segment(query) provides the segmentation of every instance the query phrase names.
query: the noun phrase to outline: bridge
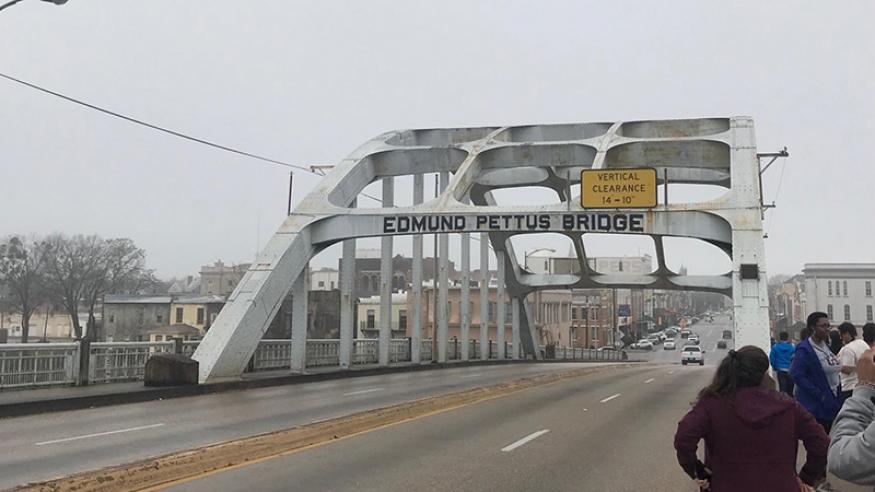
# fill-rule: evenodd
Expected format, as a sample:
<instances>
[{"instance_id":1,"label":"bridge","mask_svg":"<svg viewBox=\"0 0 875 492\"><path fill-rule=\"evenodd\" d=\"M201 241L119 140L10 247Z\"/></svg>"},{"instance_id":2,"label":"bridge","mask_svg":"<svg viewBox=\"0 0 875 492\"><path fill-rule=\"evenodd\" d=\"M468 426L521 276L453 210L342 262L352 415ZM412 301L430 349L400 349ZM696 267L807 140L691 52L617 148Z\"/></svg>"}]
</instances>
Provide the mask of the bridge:
<instances>
[{"instance_id":1,"label":"bridge","mask_svg":"<svg viewBox=\"0 0 875 492\"><path fill-rule=\"evenodd\" d=\"M380 490L693 490L692 484L673 462L672 437L676 423L724 355L717 343L728 329L734 335L727 348L750 344L769 347L758 157L751 118L723 118L392 131L369 140L345 159L292 212L245 275L205 338L200 342L29 344L0 349L0 437L7 452L0 457L0 488L22 486L22 490ZM732 297L732 309L691 326L705 352L705 367L682 367L675 351L602 351L540 345L534 325L530 298L545 289L617 288L712 291ZM580 184L581 172L651 168L655 185L704 184L725 188L723 196L697 203L652 203L642 207L583 207ZM307 340L307 266L314 256L337 242L343 244L340 339ZM382 273L379 336L375 339L354 338L352 272L357 239L380 237ZM605 274L592 269L583 236L600 233L651 236L657 249L656 269L646 274ZM511 303L511 331L473 333L469 309L472 235L479 235L481 266L494 254L498 263L498 301ZM391 259L396 237L413 236L413 315L410 338L391 338ZM562 273L534 273L518 262L511 239L519 234L557 233L573 241L576 265ZM731 259L732 269L720 275L691 275L670 269L665 260L664 238L687 237L713 244ZM145 389L139 381L146 359L159 352L180 352L199 361L201 385ZM438 301L436 340L425 338L421 319L423 234L438 234ZM461 235L462 320L459 340L448 338L448 235ZM556 194L557 202L538 205L499 205L495 191L538 185ZM265 340L263 334L290 292L294 303L291 340ZM413 175L413 205L395 207L394 180ZM358 207L367 185L382 183L381 207ZM424 174L439 174L441 191L433 200L424 200ZM505 326L504 309L497 309L498 326ZM489 290L481 279L480 296Z\"/></svg>"}]
</instances>

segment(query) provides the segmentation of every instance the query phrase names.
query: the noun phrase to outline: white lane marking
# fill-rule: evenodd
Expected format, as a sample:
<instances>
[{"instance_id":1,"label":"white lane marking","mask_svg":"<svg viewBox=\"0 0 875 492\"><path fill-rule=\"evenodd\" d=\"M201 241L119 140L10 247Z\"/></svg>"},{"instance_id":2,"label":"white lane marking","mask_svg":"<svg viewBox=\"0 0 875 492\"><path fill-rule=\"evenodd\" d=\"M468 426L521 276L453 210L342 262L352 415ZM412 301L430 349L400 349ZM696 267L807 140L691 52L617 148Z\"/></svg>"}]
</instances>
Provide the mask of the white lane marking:
<instances>
[{"instance_id":1,"label":"white lane marking","mask_svg":"<svg viewBox=\"0 0 875 492\"><path fill-rule=\"evenodd\" d=\"M509 452L549 432L549 429L543 429L526 436L511 444L501 449L502 452Z\"/></svg>"},{"instance_id":2,"label":"white lane marking","mask_svg":"<svg viewBox=\"0 0 875 492\"><path fill-rule=\"evenodd\" d=\"M600 400L600 403L605 403L621 396L621 394L619 393L613 395Z\"/></svg>"},{"instance_id":3,"label":"white lane marking","mask_svg":"<svg viewBox=\"0 0 875 492\"><path fill-rule=\"evenodd\" d=\"M482 375L479 373L475 373L473 374L469 374L460 376L460 378L467 378L478 377Z\"/></svg>"},{"instance_id":4,"label":"white lane marking","mask_svg":"<svg viewBox=\"0 0 875 492\"><path fill-rule=\"evenodd\" d=\"M673 370L670 371L669 370L667 374L670 375L674 374L675 371Z\"/></svg>"},{"instance_id":5,"label":"white lane marking","mask_svg":"<svg viewBox=\"0 0 875 492\"><path fill-rule=\"evenodd\" d=\"M61 443L77 440L103 436L124 433L160 427L165 425L165 423L157 423L154 424L129 428L110 431L90 434L77 436L66 438L35 443L36 446Z\"/></svg>"},{"instance_id":6,"label":"white lane marking","mask_svg":"<svg viewBox=\"0 0 875 492\"><path fill-rule=\"evenodd\" d=\"M382 388L378 387L374 388L371 388L345 393L341 396L350 396L364 394L382 390Z\"/></svg>"},{"instance_id":7,"label":"white lane marking","mask_svg":"<svg viewBox=\"0 0 875 492\"><path fill-rule=\"evenodd\" d=\"M651 378L646 380L645 379L644 384L648 384L654 381L655 379L656 378Z\"/></svg>"}]
</instances>

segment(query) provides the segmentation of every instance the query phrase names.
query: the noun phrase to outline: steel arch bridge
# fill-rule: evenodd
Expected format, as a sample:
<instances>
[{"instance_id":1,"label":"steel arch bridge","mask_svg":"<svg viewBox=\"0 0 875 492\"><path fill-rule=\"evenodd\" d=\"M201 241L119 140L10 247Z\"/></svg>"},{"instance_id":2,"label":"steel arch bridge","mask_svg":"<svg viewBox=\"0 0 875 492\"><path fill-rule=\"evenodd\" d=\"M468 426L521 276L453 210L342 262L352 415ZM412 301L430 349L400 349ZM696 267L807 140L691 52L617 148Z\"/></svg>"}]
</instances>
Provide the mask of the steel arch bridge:
<instances>
[{"instance_id":1,"label":"steel arch bridge","mask_svg":"<svg viewBox=\"0 0 875 492\"><path fill-rule=\"evenodd\" d=\"M733 298L736 344L769 347L768 308L761 209L760 176L753 121L747 117L583 123L498 127L404 130L387 132L368 141L339 163L287 218L242 279L193 356L199 362L201 383L240 376L290 288L293 294L292 369L304 371L307 305L306 269L311 258L332 244L343 242L340 365L348 367L352 342L352 277L356 238L382 236L381 321L390 319L392 236L414 235L413 293L415 305L412 322L414 347L420 340L422 234L440 234L437 325L438 362L446 361L448 233L462 233L462 274L469 272L470 233L478 233L490 242L497 258L500 289L505 287L512 303L514 358L521 347L526 357L541 358L526 295L542 289L571 288L638 288L719 292ZM660 185L669 183L718 185L727 191L719 198L697 203L661 204L645 210L629 209L594 210L581 208L579 196L572 196L571 185L578 183L581 170L630 168L655 167ZM658 268L646 275L600 274L589 267L582 233L638 234L654 238ZM572 238L580 266L570 274L533 274L517 263L510 239L513 235L552 232ZM732 259L732 270L723 275L682 275L665 265L664 236L696 238L715 245ZM554 190L561 203L535 206L498 206L490 193L496 189L539 186ZM414 177L414 205L394 207L394 178L409 175ZM357 199L366 185L382 180L382 208L356 208ZM440 173L442 193L434 200L423 201L423 174ZM380 324L379 361L387 365L390 334L389 321ZM462 335L465 340L470 319L467 280L462 286ZM487 241L481 242L481 265L488 260ZM498 309L498 326L504 326L504 309ZM489 290L482 279L480 296ZM486 341L486 329L481 329L480 340ZM500 344L505 330L497 330ZM481 320L487 307L481 302Z\"/></svg>"}]
</instances>

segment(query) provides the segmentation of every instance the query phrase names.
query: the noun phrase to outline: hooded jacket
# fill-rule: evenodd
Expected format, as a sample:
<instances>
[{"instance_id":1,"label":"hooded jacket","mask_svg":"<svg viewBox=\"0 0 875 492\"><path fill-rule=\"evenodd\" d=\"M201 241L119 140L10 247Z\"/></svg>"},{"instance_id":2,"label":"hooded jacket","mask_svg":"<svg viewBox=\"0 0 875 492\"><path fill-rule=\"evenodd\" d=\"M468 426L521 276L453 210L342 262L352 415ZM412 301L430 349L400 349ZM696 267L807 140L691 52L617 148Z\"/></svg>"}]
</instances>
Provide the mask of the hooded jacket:
<instances>
[{"instance_id":1,"label":"hooded jacket","mask_svg":"<svg viewBox=\"0 0 875 492\"><path fill-rule=\"evenodd\" d=\"M814 348L810 345L810 338L798 344L791 363L790 376L796 386L796 399L817 419L832 421L838 413L841 407L841 401L829 384Z\"/></svg>"},{"instance_id":2,"label":"hooded jacket","mask_svg":"<svg viewBox=\"0 0 875 492\"><path fill-rule=\"evenodd\" d=\"M811 486L825 475L829 438L813 417L795 400L774 390L763 387L739 388L734 394L726 396L703 396L679 423L674 443L679 464L694 479L697 462L696 450L700 439L705 441L705 466L711 470L711 492L721 492L751 490L767 490L771 492L798 492L796 464L798 440L802 440L806 450L806 462L797 476Z\"/></svg>"},{"instance_id":3,"label":"hooded jacket","mask_svg":"<svg viewBox=\"0 0 875 492\"><path fill-rule=\"evenodd\" d=\"M776 371L788 371L790 367L793 354L795 350L794 346L790 343L785 341L776 344L772 347L769 356L771 367Z\"/></svg>"},{"instance_id":4,"label":"hooded jacket","mask_svg":"<svg viewBox=\"0 0 875 492\"><path fill-rule=\"evenodd\" d=\"M857 386L853 391L852 396L846 400L835 422L831 432L832 441L828 453L829 468L832 473L841 479L858 484L875 484L875 421L875 388L868 386Z\"/></svg>"}]
</instances>

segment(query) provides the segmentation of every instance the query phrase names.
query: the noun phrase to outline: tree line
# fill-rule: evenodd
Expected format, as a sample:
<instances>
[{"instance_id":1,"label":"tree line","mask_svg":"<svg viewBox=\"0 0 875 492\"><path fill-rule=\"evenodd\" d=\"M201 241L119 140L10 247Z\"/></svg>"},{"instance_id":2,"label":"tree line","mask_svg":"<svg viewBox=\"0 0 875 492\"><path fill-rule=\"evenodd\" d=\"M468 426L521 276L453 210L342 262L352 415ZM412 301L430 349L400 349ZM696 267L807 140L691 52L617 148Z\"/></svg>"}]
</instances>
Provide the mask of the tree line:
<instances>
[{"instance_id":1,"label":"tree line","mask_svg":"<svg viewBox=\"0 0 875 492\"><path fill-rule=\"evenodd\" d=\"M136 292L156 282L153 271L146 268L145 251L128 238L105 239L95 235L73 235L54 234L44 237L12 236L0 242L0 294L5 305L21 315L22 343L28 342L30 318L41 304L50 303L62 307L71 320L75 337L79 339L86 337L92 340L104 340L103 323L96 323L95 309L102 303L105 294ZM79 314L83 308L88 314L85 331L80 323Z\"/></svg>"}]
</instances>

